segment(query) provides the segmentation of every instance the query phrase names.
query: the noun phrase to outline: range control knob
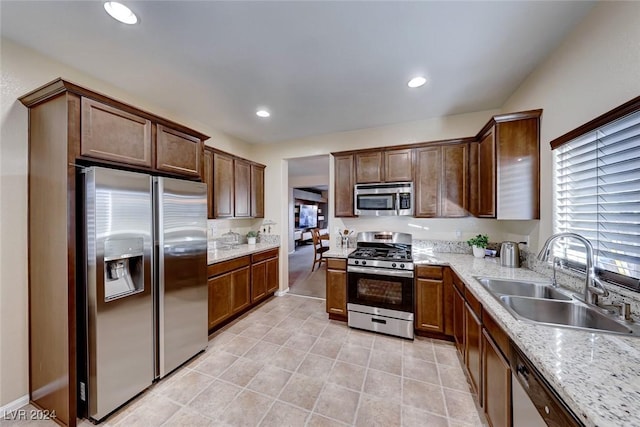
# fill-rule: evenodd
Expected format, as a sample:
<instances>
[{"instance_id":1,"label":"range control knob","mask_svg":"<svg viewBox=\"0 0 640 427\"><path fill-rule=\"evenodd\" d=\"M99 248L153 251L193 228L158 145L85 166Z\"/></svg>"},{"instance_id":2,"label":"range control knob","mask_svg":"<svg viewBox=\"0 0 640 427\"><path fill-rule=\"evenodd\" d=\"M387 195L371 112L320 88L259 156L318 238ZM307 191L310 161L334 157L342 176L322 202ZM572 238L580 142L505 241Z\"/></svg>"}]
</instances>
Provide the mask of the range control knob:
<instances>
[{"instance_id":1,"label":"range control knob","mask_svg":"<svg viewBox=\"0 0 640 427\"><path fill-rule=\"evenodd\" d=\"M355 259L354 264L358 265L360 263L358 262L360 261L356 260Z\"/></svg>"},{"instance_id":2,"label":"range control knob","mask_svg":"<svg viewBox=\"0 0 640 427\"><path fill-rule=\"evenodd\" d=\"M366 265L366 261L363 260L362 263L362 265Z\"/></svg>"},{"instance_id":3,"label":"range control knob","mask_svg":"<svg viewBox=\"0 0 640 427\"><path fill-rule=\"evenodd\" d=\"M400 268L405 268L405 264L400 264Z\"/></svg>"},{"instance_id":4,"label":"range control knob","mask_svg":"<svg viewBox=\"0 0 640 427\"><path fill-rule=\"evenodd\" d=\"M391 265L393 269L394 268L396 267L396 263L392 263Z\"/></svg>"}]
</instances>

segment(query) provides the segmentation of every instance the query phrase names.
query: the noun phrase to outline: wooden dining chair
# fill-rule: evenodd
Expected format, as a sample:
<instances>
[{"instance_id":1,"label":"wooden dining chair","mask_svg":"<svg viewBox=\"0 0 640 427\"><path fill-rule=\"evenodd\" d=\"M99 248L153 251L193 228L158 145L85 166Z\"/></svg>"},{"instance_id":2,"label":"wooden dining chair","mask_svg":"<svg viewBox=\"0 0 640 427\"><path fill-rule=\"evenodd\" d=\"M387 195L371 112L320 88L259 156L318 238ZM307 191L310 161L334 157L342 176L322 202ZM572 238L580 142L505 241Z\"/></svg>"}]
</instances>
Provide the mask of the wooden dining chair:
<instances>
[{"instance_id":1,"label":"wooden dining chair","mask_svg":"<svg viewBox=\"0 0 640 427\"><path fill-rule=\"evenodd\" d=\"M329 246L324 246L321 239L319 230L320 229L316 228L311 230L313 244L314 250L314 258L312 266L312 272L314 271L316 263L320 267L323 261L326 263L326 259L324 258L323 254L329 250Z\"/></svg>"}]
</instances>

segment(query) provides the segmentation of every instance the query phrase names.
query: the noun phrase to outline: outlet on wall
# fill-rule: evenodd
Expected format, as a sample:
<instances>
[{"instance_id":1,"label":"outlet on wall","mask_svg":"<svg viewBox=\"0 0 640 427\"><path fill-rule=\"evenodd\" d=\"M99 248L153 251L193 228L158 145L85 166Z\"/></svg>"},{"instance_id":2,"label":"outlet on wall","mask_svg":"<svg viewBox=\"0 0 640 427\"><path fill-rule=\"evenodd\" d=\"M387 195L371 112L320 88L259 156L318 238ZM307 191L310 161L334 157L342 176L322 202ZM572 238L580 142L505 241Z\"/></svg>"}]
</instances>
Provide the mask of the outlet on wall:
<instances>
[{"instance_id":1,"label":"outlet on wall","mask_svg":"<svg viewBox=\"0 0 640 427\"><path fill-rule=\"evenodd\" d=\"M462 235L461 231L459 230L455 230L455 237L458 239L460 239Z\"/></svg>"}]
</instances>

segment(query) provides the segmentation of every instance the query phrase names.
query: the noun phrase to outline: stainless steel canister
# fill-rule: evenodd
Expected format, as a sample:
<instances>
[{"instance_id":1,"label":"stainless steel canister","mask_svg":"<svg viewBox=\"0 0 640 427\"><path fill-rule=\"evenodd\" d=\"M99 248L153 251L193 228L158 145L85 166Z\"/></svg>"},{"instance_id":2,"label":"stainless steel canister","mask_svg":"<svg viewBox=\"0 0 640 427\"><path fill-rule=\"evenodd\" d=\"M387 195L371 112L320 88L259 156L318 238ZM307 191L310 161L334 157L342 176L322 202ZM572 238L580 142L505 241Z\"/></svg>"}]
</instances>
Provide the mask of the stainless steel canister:
<instances>
[{"instance_id":1,"label":"stainless steel canister","mask_svg":"<svg viewBox=\"0 0 640 427\"><path fill-rule=\"evenodd\" d=\"M516 268L520 267L520 255L518 243L510 241L502 242L500 254L501 266L507 267Z\"/></svg>"}]
</instances>

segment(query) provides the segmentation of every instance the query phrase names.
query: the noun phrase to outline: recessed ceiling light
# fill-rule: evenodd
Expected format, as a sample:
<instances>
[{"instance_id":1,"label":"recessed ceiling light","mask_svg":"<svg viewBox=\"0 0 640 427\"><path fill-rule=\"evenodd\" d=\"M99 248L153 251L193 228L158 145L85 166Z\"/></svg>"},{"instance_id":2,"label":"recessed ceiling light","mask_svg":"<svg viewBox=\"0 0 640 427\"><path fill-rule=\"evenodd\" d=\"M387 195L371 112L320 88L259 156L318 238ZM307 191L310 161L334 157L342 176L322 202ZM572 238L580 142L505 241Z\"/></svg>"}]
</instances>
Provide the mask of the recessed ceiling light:
<instances>
[{"instance_id":1,"label":"recessed ceiling light","mask_svg":"<svg viewBox=\"0 0 640 427\"><path fill-rule=\"evenodd\" d=\"M269 111L262 109L258 110L257 109L256 114L257 116L262 118L266 118L270 117L270 115Z\"/></svg>"},{"instance_id":2,"label":"recessed ceiling light","mask_svg":"<svg viewBox=\"0 0 640 427\"><path fill-rule=\"evenodd\" d=\"M106 11L110 16L119 21L126 24L137 24L138 20L137 16L126 6L118 2L112 1L107 1L103 4Z\"/></svg>"},{"instance_id":3,"label":"recessed ceiling light","mask_svg":"<svg viewBox=\"0 0 640 427\"><path fill-rule=\"evenodd\" d=\"M413 78L407 83L408 87L413 88L421 87L422 86L426 83L426 79L422 76L418 76Z\"/></svg>"}]
</instances>

